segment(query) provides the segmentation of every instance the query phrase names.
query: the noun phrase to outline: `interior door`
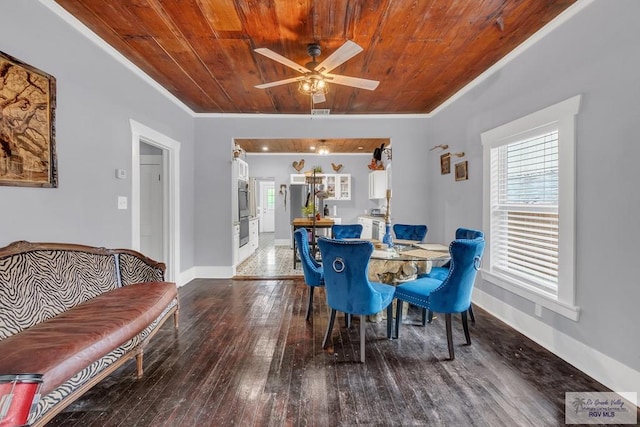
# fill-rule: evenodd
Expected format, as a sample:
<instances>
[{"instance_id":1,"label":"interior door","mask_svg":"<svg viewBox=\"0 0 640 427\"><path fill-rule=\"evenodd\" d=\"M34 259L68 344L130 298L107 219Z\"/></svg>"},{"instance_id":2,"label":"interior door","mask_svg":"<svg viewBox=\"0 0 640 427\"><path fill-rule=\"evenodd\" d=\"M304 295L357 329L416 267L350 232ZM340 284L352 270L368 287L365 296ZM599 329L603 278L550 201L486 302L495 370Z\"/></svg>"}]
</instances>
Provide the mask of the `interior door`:
<instances>
[{"instance_id":1,"label":"interior door","mask_svg":"<svg viewBox=\"0 0 640 427\"><path fill-rule=\"evenodd\" d=\"M140 247L143 254L157 261L166 262L164 254L163 219L163 205L162 196L163 192L162 179L162 155L140 155Z\"/></svg>"},{"instance_id":2,"label":"interior door","mask_svg":"<svg viewBox=\"0 0 640 427\"><path fill-rule=\"evenodd\" d=\"M260 216L260 225L259 232L274 232L275 226L275 217L274 213L275 209L275 181L260 181L260 205L261 209Z\"/></svg>"}]
</instances>

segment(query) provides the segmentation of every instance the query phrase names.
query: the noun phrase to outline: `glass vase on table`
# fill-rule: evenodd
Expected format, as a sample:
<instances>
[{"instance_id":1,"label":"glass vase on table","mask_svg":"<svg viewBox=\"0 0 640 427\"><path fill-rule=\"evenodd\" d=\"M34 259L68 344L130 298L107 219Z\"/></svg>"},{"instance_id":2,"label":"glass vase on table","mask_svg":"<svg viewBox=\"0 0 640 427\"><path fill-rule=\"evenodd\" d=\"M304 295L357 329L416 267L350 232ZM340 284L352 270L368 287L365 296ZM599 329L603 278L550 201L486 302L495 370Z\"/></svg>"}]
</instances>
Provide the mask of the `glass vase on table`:
<instances>
[{"instance_id":1,"label":"glass vase on table","mask_svg":"<svg viewBox=\"0 0 640 427\"><path fill-rule=\"evenodd\" d=\"M390 212L390 208L391 190L387 188L386 193L386 198L387 206L386 204L385 223L385 233L382 242L387 245L388 249L393 247L393 240L391 235Z\"/></svg>"}]
</instances>

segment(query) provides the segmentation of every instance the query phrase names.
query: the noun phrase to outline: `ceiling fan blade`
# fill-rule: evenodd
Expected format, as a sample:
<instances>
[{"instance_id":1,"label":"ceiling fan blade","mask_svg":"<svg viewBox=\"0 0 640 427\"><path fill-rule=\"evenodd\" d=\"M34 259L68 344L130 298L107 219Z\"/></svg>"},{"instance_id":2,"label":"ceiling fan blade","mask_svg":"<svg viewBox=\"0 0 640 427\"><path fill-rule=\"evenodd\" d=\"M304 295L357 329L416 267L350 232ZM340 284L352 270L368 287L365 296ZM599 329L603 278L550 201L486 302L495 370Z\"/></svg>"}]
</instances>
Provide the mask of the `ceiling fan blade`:
<instances>
[{"instance_id":1,"label":"ceiling fan blade","mask_svg":"<svg viewBox=\"0 0 640 427\"><path fill-rule=\"evenodd\" d=\"M271 82L253 86L260 89L263 89L272 87L282 85L299 81L305 78L303 77L294 77L296 78L292 78Z\"/></svg>"},{"instance_id":2,"label":"ceiling fan blade","mask_svg":"<svg viewBox=\"0 0 640 427\"><path fill-rule=\"evenodd\" d=\"M330 74L325 74L325 77L329 82L342 85L355 87L368 90L375 90L379 84L379 81L347 76Z\"/></svg>"},{"instance_id":3,"label":"ceiling fan blade","mask_svg":"<svg viewBox=\"0 0 640 427\"><path fill-rule=\"evenodd\" d=\"M315 71L323 73L329 72L348 60L363 50L359 45L352 41L348 40L328 57L315 67Z\"/></svg>"},{"instance_id":4,"label":"ceiling fan blade","mask_svg":"<svg viewBox=\"0 0 640 427\"><path fill-rule=\"evenodd\" d=\"M321 103L326 101L326 98L324 93L318 92L320 93L317 93L313 94L313 102L314 104Z\"/></svg>"},{"instance_id":5,"label":"ceiling fan blade","mask_svg":"<svg viewBox=\"0 0 640 427\"><path fill-rule=\"evenodd\" d=\"M301 73L307 73L312 72L306 68L275 52L267 48L258 48L253 50L254 51L271 59L289 67Z\"/></svg>"}]
</instances>

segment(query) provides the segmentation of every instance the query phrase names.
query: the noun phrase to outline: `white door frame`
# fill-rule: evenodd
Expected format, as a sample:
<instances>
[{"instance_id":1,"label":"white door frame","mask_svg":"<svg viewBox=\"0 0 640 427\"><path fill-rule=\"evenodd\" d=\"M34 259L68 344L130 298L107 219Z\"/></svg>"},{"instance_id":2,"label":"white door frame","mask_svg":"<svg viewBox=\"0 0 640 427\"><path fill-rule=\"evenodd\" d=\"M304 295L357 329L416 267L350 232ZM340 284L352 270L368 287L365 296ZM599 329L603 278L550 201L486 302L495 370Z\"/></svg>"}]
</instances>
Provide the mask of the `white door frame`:
<instances>
[{"instance_id":1,"label":"white door frame","mask_svg":"<svg viewBox=\"0 0 640 427\"><path fill-rule=\"evenodd\" d=\"M167 185L163 185L163 226L165 239L164 246L167 267L166 280L177 282L180 274L180 195L179 188L180 166L180 143L130 118L132 138L131 193L132 249L140 251L140 142L163 149L163 173L166 178Z\"/></svg>"}]
</instances>

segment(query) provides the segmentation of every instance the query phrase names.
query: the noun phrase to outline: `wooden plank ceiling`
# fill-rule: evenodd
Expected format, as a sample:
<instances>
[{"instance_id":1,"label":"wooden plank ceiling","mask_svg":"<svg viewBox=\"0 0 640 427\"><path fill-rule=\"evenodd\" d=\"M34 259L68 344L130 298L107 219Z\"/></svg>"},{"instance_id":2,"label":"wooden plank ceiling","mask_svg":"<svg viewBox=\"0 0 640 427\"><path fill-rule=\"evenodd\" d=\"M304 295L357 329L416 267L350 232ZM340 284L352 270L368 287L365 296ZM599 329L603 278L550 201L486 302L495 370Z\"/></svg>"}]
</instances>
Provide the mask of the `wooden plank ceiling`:
<instances>
[{"instance_id":1,"label":"wooden plank ceiling","mask_svg":"<svg viewBox=\"0 0 640 427\"><path fill-rule=\"evenodd\" d=\"M323 51L317 60L321 61L350 39L365 49L335 69L331 73L380 81L377 90L369 91L330 83L325 103L316 104L315 108L329 109L332 114L429 113L549 22L577 0L273 0L55 0L65 9L197 113L218 113L309 114L312 107L309 96L298 92L296 83L258 90L255 85L300 76L296 70L254 52L254 48L268 48L301 65L310 61L306 48L309 43L319 43Z\"/></svg>"},{"instance_id":2,"label":"wooden plank ceiling","mask_svg":"<svg viewBox=\"0 0 640 427\"><path fill-rule=\"evenodd\" d=\"M352 138L346 139L342 138L336 139L288 139L284 138L280 139L246 139L236 138L235 141L242 149L249 153L317 153L321 145L325 146L330 154L337 154L352 153L361 154L365 153L369 154L373 154L373 150L382 146L387 147L391 144L389 138Z\"/></svg>"}]
</instances>

